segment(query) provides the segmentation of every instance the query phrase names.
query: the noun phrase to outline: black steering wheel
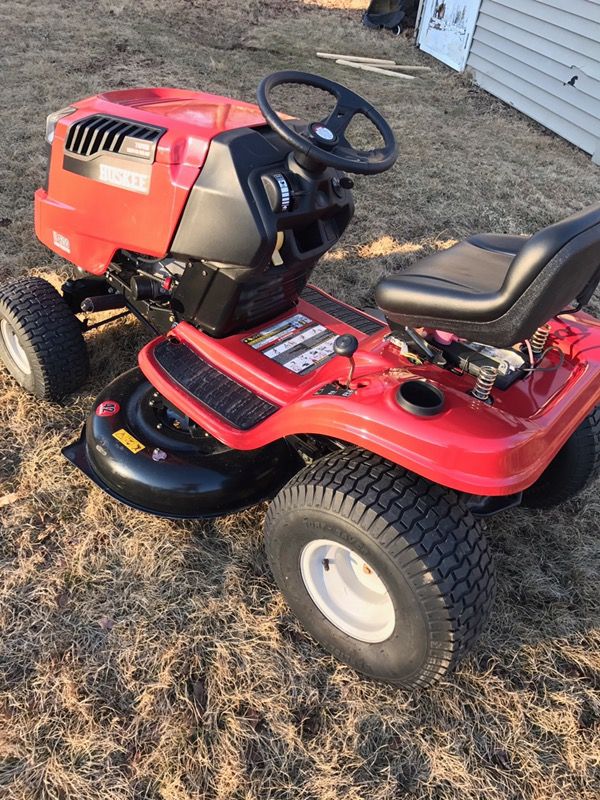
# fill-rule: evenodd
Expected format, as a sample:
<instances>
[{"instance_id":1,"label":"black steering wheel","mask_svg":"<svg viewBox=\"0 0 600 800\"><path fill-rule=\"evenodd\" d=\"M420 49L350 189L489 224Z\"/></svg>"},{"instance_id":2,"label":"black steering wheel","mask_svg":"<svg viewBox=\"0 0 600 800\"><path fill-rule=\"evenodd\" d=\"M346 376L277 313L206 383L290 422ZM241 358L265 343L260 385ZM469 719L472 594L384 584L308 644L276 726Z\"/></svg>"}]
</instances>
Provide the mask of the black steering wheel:
<instances>
[{"instance_id":1,"label":"black steering wheel","mask_svg":"<svg viewBox=\"0 0 600 800\"><path fill-rule=\"evenodd\" d=\"M354 92L335 82L320 76L297 71L279 71L266 76L261 82L257 91L258 105L268 124L285 142L311 162L316 162L348 172L368 175L380 173L392 167L398 155L395 137L389 125L380 113L371 104ZM334 96L336 100L336 106L324 120L311 123L301 132L295 130L281 118L271 105L271 93L274 88L286 84L296 84L318 88ZM346 138L345 133L351 121L356 114L362 114L375 126L383 139L383 147L364 151L353 148Z\"/></svg>"}]
</instances>

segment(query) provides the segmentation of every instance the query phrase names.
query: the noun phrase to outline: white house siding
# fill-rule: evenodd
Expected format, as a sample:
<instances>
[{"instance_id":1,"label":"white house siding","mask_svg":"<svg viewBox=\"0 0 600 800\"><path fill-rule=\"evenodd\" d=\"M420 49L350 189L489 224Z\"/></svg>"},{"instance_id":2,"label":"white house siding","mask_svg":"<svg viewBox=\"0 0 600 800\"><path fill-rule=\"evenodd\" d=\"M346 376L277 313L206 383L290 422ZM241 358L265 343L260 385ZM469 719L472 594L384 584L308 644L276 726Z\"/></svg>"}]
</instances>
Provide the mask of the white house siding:
<instances>
[{"instance_id":1,"label":"white house siding","mask_svg":"<svg viewBox=\"0 0 600 800\"><path fill-rule=\"evenodd\" d=\"M467 65L481 87L513 106L592 155L600 164L600 0L483 0L473 38Z\"/></svg>"}]
</instances>

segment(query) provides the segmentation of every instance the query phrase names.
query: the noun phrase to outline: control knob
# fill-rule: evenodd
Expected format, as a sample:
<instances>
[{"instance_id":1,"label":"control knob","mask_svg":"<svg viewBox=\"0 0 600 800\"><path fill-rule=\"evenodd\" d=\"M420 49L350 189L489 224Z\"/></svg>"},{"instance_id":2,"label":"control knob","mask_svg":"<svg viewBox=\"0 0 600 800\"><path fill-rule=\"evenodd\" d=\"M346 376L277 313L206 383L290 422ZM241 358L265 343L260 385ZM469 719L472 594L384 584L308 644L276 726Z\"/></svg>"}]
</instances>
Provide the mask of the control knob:
<instances>
[{"instance_id":1,"label":"control knob","mask_svg":"<svg viewBox=\"0 0 600 800\"><path fill-rule=\"evenodd\" d=\"M286 177L281 173L273 173L275 174L266 175L262 178L272 210L276 213L286 212L290 209L292 198L292 194L290 185Z\"/></svg>"}]
</instances>

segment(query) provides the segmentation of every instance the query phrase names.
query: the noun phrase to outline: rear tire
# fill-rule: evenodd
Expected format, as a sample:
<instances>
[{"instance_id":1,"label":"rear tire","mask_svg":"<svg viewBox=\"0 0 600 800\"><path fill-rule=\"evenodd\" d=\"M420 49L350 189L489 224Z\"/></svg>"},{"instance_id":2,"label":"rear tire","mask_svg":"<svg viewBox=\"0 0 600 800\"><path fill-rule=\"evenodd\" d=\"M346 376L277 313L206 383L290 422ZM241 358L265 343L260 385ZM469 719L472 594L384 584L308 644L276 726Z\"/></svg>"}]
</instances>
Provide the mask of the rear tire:
<instances>
[{"instance_id":1,"label":"rear tire","mask_svg":"<svg viewBox=\"0 0 600 800\"><path fill-rule=\"evenodd\" d=\"M405 687L425 686L439 681L473 644L485 622L493 600L495 581L491 557L477 521L473 518L460 496L358 448L349 448L323 458L301 471L280 491L269 508L265 522L267 555L275 578L288 603L308 631L337 658L374 679Z\"/></svg>"},{"instance_id":2,"label":"rear tire","mask_svg":"<svg viewBox=\"0 0 600 800\"><path fill-rule=\"evenodd\" d=\"M522 505L534 509L548 509L559 505L577 495L597 477L600 471L600 406L598 406L580 425L566 442L550 464L535 483L523 493Z\"/></svg>"},{"instance_id":3,"label":"rear tire","mask_svg":"<svg viewBox=\"0 0 600 800\"><path fill-rule=\"evenodd\" d=\"M57 400L79 388L86 380L89 370L88 353L79 322L56 289L43 279L35 277L16 279L0 289L0 359L11 374L22 387L39 398Z\"/></svg>"}]
</instances>

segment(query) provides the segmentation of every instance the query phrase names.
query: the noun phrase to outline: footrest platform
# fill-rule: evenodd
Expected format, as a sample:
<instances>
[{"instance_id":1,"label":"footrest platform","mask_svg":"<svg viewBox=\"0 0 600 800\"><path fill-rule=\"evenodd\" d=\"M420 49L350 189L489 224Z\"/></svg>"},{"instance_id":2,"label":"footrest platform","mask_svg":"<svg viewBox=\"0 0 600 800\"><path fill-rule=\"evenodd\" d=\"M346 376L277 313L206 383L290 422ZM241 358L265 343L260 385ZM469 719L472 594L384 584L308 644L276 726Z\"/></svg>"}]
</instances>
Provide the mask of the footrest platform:
<instances>
[{"instance_id":1,"label":"footrest platform","mask_svg":"<svg viewBox=\"0 0 600 800\"><path fill-rule=\"evenodd\" d=\"M168 339L159 343L154 350L154 357L163 370L185 391L224 419L231 425L241 430L247 430L262 422L278 410L278 406L257 395L205 360L184 343L172 339Z\"/></svg>"}]
</instances>

